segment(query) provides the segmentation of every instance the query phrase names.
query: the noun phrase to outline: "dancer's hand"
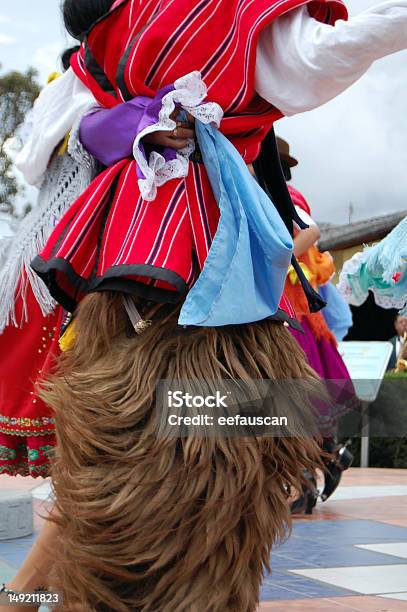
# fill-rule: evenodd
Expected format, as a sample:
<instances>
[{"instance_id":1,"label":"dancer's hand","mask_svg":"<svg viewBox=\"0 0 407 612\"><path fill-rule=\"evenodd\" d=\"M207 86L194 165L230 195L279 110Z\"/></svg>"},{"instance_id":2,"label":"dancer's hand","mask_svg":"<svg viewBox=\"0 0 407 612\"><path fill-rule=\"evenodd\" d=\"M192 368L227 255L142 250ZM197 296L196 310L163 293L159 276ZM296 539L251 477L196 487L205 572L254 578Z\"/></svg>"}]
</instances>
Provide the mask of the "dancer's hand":
<instances>
[{"instance_id":1,"label":"dancer's hand","mask_svg":"<svg viewBox=\"0 0 407 612\"><path fill-rule=\"evenodd\" d=\"M188 115L188 123L176 120L180 111L177 108L172 114L170 118L177 122L177 127L173 130L167 131L165 130L156 132L148 135L143 139L145 143L154 146L169 147L178 150L185 148L187 145L189 140L195 138L194 120L192 116Z\"/></svg>"}]
</instances>

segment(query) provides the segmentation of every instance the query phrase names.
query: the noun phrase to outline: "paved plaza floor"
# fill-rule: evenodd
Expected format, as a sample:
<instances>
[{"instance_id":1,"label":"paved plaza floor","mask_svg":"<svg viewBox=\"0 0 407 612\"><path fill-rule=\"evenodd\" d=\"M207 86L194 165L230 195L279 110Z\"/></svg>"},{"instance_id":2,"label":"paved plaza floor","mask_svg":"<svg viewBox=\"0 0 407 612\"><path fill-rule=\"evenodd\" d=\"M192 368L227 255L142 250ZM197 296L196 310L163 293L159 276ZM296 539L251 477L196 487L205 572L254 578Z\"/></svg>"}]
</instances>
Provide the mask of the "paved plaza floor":
<instances>
[{"instance_id":1,"label":"paved plaza floor","mask_svg":"<svg viewBox=\"0 0 407 612\"><path fill-rule=\"evenodd\" d=\"M407 470L364 469L352 468L344 476L343 483L332 499L318 505L312 516L295 518L291 537L282 545L274 550L271 559L272 575L264 578L259 612L315 612L349 612L354 611L387 612L407 610ZM0 490L31 490L34 498L36 533L49 506L49 482L0 476ZM21 563L35 538L35 534L29 537L0 542L0 583L10 578Z\"/></svg>"}]
</instances>

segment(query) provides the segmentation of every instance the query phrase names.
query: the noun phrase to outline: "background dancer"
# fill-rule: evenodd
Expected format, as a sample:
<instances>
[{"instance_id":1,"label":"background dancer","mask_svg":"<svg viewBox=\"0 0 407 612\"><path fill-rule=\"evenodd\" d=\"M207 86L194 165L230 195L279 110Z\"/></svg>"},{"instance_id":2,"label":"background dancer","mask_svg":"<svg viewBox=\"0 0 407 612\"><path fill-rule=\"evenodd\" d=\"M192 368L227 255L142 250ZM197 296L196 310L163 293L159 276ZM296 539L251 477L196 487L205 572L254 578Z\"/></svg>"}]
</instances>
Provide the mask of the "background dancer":
<instances>
[{"instance_id":1,"label":"background dancer","mask_svg":"<svg viewBox=\"0 0 407 612\"><path fill-rule=\"evenodd\" d=\"M78 140L79 119L96 103L89 92L77 81L65 77L55 80L58 75L52 75L50 82L36 102L30 118L35 126L16 162L30 183L41 186L36 206L20 223L16 232L5 247L0 272L0 351L1 357L0 382L0 473L37 477L49 475L49 457L55 445L55 417L38 395L35 382L45 378L52 368L54 358L58 353L58 340L63 310L51 297L47 289L30 268L30 262L37 251L44 246L53 229L72 202L90 183L94 175L95 164ZM70 57L77 47L63 52L64 70L68 69ZM51 124L44 126L44 116ZM74 125L71 135L65 136Z\"/></svg>"},{"instance_id":2,"label":"background dancer","mask_svg":"<svg viewBox=\"0 0 407 612\"><path fill-rule=\"evenodd\" d=\"M334 443L338 417L348 409L358 405L348 371L337 349L337 341L327 324L322 312L310 312L306 297L296 272L291 265L286 282L286 292L301 324L303 332L292 329L292 333L303 350L309 363L322 379L326 380L331 398L331 404L321 403L320 430L323 437L323 450L336 455L336 461L326 461L325 485L321 497L325 502L333 493L339 484L342 472L350 466L353 457L346 448ZM296 228L294 234L294 252L307 279L315 289L329 282L335 271L334 261L328 252L320 253L316 243L320 236L319 228L311 216L311 210L303 195L292 186L288 185L290 195L301 220L308 225L307 229ZM290 155L290 147L284 139L278 138L277 143L284 176L287 181L292 180L291 169L297 165L298 161ZM293 505L293 512L303 511L311 512L316 502L316 490L311 489ZM315 479L310 475L311 481L315 483Z\"/></svg>"}]
</instances>

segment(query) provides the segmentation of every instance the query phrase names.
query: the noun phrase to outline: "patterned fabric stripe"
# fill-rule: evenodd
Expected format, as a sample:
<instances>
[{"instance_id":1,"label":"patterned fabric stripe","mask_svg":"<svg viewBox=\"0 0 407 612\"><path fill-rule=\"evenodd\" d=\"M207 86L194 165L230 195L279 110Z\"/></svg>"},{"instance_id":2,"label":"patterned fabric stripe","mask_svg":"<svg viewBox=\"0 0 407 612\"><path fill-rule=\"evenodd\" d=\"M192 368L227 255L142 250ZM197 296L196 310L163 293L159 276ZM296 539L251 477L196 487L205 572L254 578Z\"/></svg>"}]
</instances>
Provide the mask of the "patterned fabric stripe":
<instances>
[{"instance_id":1,"label":"patterned fabric stripe","mask_svg":"<svg viewBox=\"0 0 407 612\"><path fill-rule=\"evenodd\" d=\"M224 51L218 60L222 64L218 68L215 78L211 83L211 87L214 87L227 69L228 69L236 55L241 53L241 47L236 40L236 31L232 31L233 36L228 47ZM245 2L243 6L239 6L240 10L236 12L236 24L234 29L238 29L239 34L245 19L245 14L248 10L257 0L249 0L249 2ZM246 43L246 52L247 50L248 40ZM220 60L227 60L226 62ZM275 8L273 7L270 12ZM237 37L239 40L239 35Z\"/></svg>"},{"instance_id":2,"label":"patterned fabric stripe","mask_svg":"<svg viewBox=\"0 0 407 612\"><path fill-rule=\"evenodd\" d=\"M116 195L120 185L120 183L123 179L123 172L120 175L116 176L109 190L109 194L104 203L103 212L100 217L101 219L100 225L97 230L97 248L94 268L90 278L91 284L95 279L100 269L100 262L104 254L103 245L105 238L106 225L111 211L115 203Z\"/></svg>"},{"instance_id":3,"label":"patterned fabric stripe","mask_svg":"<svg viewBox=\"0 0 407 612\"><path fill-rule=\"evenodd\" d=\"M203 268L210 247L217 228L219 216L219 210L216 202L205 171L201 165L193 163L187 181L187 190L188 206L194 244L194 249L197 257L199 268Z\"/></svg>"},{"instance_id":4,"label":"patterned fabric stripe","mask_svg":"<svg viewBox=\"0 0 407 612\"><path fill-rule=\"evenodd\" d=\"M135 84L132 79L133 69L137 56L139 47L147 33L154 27L154 20L153 22L147 26L140 36L136 36L136 43L133 49L131 43L129 48L126 52L128 59L126 65L122 66L125 77L130 86L133 90L133 93L137 91L137 88ZM163 13L163 12L169 10L171 6L176 0L171 0L160 13L160 17Z\"/></svg>"},{"instance_id":5,"label":"patterned fabric stripe","mask_svg":"<svg viewBox=\"0 0 407 612\"><path fill-rule=\"evenodd\" d=\"M56 257L61 256L61 251L65 249L66 243L71 245L68 251L63 253L65 257L69 258L75 249L77 243L86 235L101 207L110 190L112 182L117 174L118 166L123 164L121 162L108 170L94 181L82 197L86 202L72 224L60 248L56 254ZM90 195L90 199L86 200L86 195Z\"/></svg>"},{"instance_id":6,"label":"patterned fabric stripe","mask_svg":"<svg viewBox=\"0 0 407 612\"><path fill-rule=\"evenodd\" d=\"M95 263L97 254L97 246L95 246L86 264L82 270L80 275L84 278L88 278L91 274L95 267Z\"/></svg>"},{"instance_id":7,"label":"patterned fabric stripe","mask_svg":"<svg viewBox=\"0 0 407 612\"><path fill-rule=\"evenodd\" d=\"M129 17L129 24L130 32L125 45L126 49L130 46L134 39L134 37L138 37L140 25L145 19L146 14L148 9L152 9L152 3L157 1L155 0L148 0L144 6L140 13L136 19L134 19L134 0L133 1L133 5ZM155 9L152 10L152 15L153 17L157 14L160 9L160 5L157 5ZM148 18L151 19L151 16Z\"/></svg>"},{"instance_id":8,"label":"patterned fabric stripe","mask_svg":"<svg viewBox=\"0 0 407 612\"><path fill-rule=\"evenodd\" d=\"M197 272L195 269L194 263L194 259L192 256L191 261L190 272L187 279L186 283L188 287L191 287L194 281L196 280Z\"/></svg>"},{"instance_id":9,"label":"patterned fabric stripe","mask_svg":"<svg viewBox=\"0 0 407 612\"><path fill-rule=\"evenodd\" d=\"M296 318L296 314L289 300L286 296L284 293L280 302L280 307L290 318L294 319Z\"/></svg>"},{"instance_id":10,"label":"patterned fabric stripe","mask_svg":"<svg viewBox=\"0 0 407 612\"><path fill-rule=\"evenodd\" d=\"M253 62L255 61L254 54L254 47L253 43L256 35L260 33L261 25L264 27L269 23L271 23L273 17L279 16L294 6L292 5L298 6L298 3L293 4L292 0L282 0L259 16L250 30L246 45L244 67L245 73L243 82L240 90L235 98L226 110L226 112L230 112L237 108L242 101L246 96L249 88L250 80L250 76L254 77Z\"/></svg>"},{"instance_id":11,"label":"patterned fabric stripe","mask_svg":"<svg viewBox=\"0 0 407 612\"><path fill-rule=\"evenodd\" d=\"M205 238L206 244L206 253L208 252L212 241L212 237L210 229L209 224L202 187L202 182L201 169L199 165L195 163L194 172L194 178L195 186L199 207L200 218L201 222L201 226L203 230L202 234Z\"/></svg>"},{"instance_id":12,"label":"patterned fabric stripe","mask_svg":"<svg viewBox=\"0 0 407 612\"><path fill-rule=\"evenodd\" d=\"M271 9L264 11L264 13L258 17L250 31L245 52L245 76L242 87L237 96L225 112L230 112L239 107L251 92L254 80L254 72L253 65L255 61L255 45L259 32L276 18L286 13L290 10L309 3L309 0L298 2L294 0L283 0L276 3ZM317 15L312 16L326 23L333 23L339 18L347 18L347 12L344 4L336 0L328 0L325 2L313 2L321 13ZM333 8L337 9L334 12Z\"/></svg>"},{"instance_id":13,"label":"patterned fabric stripe","mask_svg":"<svg viewBox=\"0 0 407 612\"><path fill-rule=\"evenodd\" d=\"M135 21L131 21L129 25L131 29L125 45L126 51L128 51L129 47L133 47L134 44L144 31L153 21L155 17L159 11L159 5L154 8L152 4L156 0L149 0L146 4L138 17ZM147 13L147 9L151 9L149 13ZM146 24L142 27L143 22Z\"/></svg>"},{"instance_id":14,"label":"patterned fabric stripe","mask_svg":"<svg viewBox=\"0 0 407 612\"><path fill-rule=\"evenodd\" d=\"M174 218L179 210L179 205L185 198L185 186L182 180L176 190L165 211L158 231L156 235L154 243L148 256L146 262L151 265L157 265L160 255L164 252L168 252L168 243L167 245L169 229Z\"/></svg>"},{"instance_id":15,"label":"patterned fabric stripe","mask_svg":"<svg viewBox=\"0 0 407 612\"><path fill-rule=\"evenodd\" d=\"M115 261L115 265L130 265L135 257L135 252L139 254L135 258L139 262L141 256L146 264L162 267L158 260L164 258L169 240L167 234L173 225L182 213L185 206L185 187L183 181L178 181L168 185L169 200L164 205L159 224L155 230L156 222L151 215L155 213L154 206L157 207L158 203L145 202L140 199L132 218L130 229L126 234L125 247L120 249L119 255Z\"/></svg>"},{"instance_id":16,"label":"patterned fabric stripe","mask_svg":"<svg viewBox=\"0 0 407 612\"><path fill-rule=\"evenodd\" d=\"M144 204L144 208L148 207L148 202L144 202L140 194L137 203L135 207L132 219L127 231L127 233L118 253L115 261L113 265L117 265L119 261L123 258L125 252L128 246L128 242L131 236L134 229L135 224L138 218Z\"/></svg>"},{"instance_id":17,"label":"patterned fabric stripe","mask_svg":"<svg viewBox=\"0 0 407 612\"><path fill-rule=\"evenodd\" d=\"M210 11L205 19L201 18L198 23L199 27L197 28L189 39L188 43L190 46L195 38L199 37L201 31L205 29L209 20L213 19L216 12L220 12L224 10L224 0L218 0L217 5ZM178 58L176 57L170 64L160 78L160 83L159 88L163 87L167 81L168 76L170 72L177 63ZM205 81L205 74L204 70L200 70Z\"/></svg>"},{"instance_id":18,"label":"patterned fabric stripe","mask_svg":"<svg viewBox=\"0 0 407 612\"><path fill-rule=\"evenodd\" d=\"M199 223L201 230L200 234L204 240L204 244L202 252L200 248L199 239L197 246L200 252L201 251L200 261L205 260L211 244L211 237L208 224L202 191L201 178L199 168L194 164L193 172L194 186L194 192L196 196L196 201L199 218ZM197 237L197 233L195 229L195 234Z\"/></svg>"},{"instance_id":19,"label":"patterned fabric stripe","mask_svg":"<svg viewBox=\"0 0 407 612\"><path fill-rule=\"evenodd\" d=\"M201 252L199 242L197 238L197 230L195 229L195 225L193 217L193 210L197 210L197 206L192 204L192 196L196 201L196 195L195 190L186 189L187 204L189 215L191 227L193 243L194 243L195 251L198 262L200 269L202 269L205 260Z\"/></svg>"},{"instance_id":20,"label":"patterned fabric stripe","mask_svg":"<svg viewBox=\"0 0 407 612\"><path fill-rule=\"evenodd\" d=\"M119 191L116 197L116 202L120 200L122 196L124 188L126 185L129 174L132 169L132 164L129 164L127 169L124 174L123 178L120 178ZM113 225L115 221L115 213L119 207L115 206L113 210L113 213L108 221L106 225L104 235L105 233L105 242L109 242L110 237ZM103 250L101 256L101 266L103 270L105 267L105 250Z\"/></svg>"},{"instance_id":21,"label":"patterned fabric stripe","mask_svg":"<svg viewBox=\"0 0 407 612\"><path fill-rule=\"evenodd\" d=\"M84 56L80 53L82 52L78 52L77 54L73 56L72 61L73 63L75 60L77 67L78 67L81 74L82 74L82 78L86 79L87 77L87 71L85 63Z\"/></svg>"},{"instance_id":22,"label":"patterned fabric stripe","mask_svg":"<svg viewBox=\"0 0 407 612\"><path fill-rule=\"evenodd\" d=\"M133 27L129 26L131 30L130 34L126 42L125 51L119 62L116 73L116 77L117 83L123 94L123 98L127 101L133 98L133 94L128 89L126 79L126 68L129 58L132 53L136 56L136 50L143 34L150 26L153 22L160 8L160 4L154 9L152 2L154 0L150 0L144 8L142 12ZM152 12L145 14L148 8L150 8ZM145 19L142 21L142 16Z\"/></svg>"},{"instance_id":23,"label":"patterned fabric stripe","mask_svg":"<svg viewBox=\"0 0 407 612\"><path fill-rule=\"evenodd\" d=\"M45 477L49 475L50 467L50 459L54 451L56 443L55 433L53 430L48 433L34 432L30 431L14 433L10 431L4 433L0 431L0 474L31 476L36 477L41 476Z\"/></svg>"},{"instance_id":24,"label":"patterned fabric stripe","mask_svg":"<svg viewBox=\"0 0 407 612\"><path fill-rule=\"evenodd\" d=\"M53 432L55 425L55 418L51 417L43 417L39 416L34 418L28 417L13 417L5 416L0 414L0 432L5 433L9 433L13 432L21 434L25 431L33 430L42 433L47 430Z\"/></svg>"},{"instance_id":25,"label":"patterned fabric stripe","mask_svg":"<svg viewBox=\"0 0 407 612\"><path fill-rule=\"evenodd\" d=\"M180 36L185 35L192 27L202 12L208 8L208 4L207 0L201 0L191 11L178 26L172 35L168 40L166 44L152 65L150 70L146 78L146 84L150 85L152 79L158 71L164 59L165 61L176 43L179 44Z\"/></svg>"},{"instance_id":26,"label":"patterned fabric stripe","mask_svg":"<svg viewBox=\"0 0 407 612\"><path fill-rule=\"evenodd\" d=\"M122 248L116 260L114 265L118 265L122 259L125 263L129 259L132 249L140 231L143 226L143 220L145 217L149 204L148 202L142 200L141 196L139 196L139 204L136 208L133 219L132 226L133 227L129 228L128 236L125 243ZM135 228L137 224L137 230ZM135 230L133 234L134 228Z\"/></svg>"},{"instance_id":27,"label":"patterned fabric stripe","mask_svg":"<svg viewBox=\"0 0 407 612\"><path fill-rule=\"evenodd\" d=\"M207 63L202 69L202 76L204 80L208 80L213 69L215 69L217 64L228 50L234 38L234 30L237 24L239 13L241 6L245 0L239 0L235 16L234 21L230 30L223 43L220 47L218 51L209 59Z\"/></svg>"},{"instance_id":28,"label":"patterned fabric stripe","mask_svg":"<svg viewBox=\"0 0 407 612\"><path fill-rule=\"evenodd\" d=\"M92 273L94 271L98 254L98 243L97 238L104 211L104 206L108 200L102 200L99 205L97 211L93 214L91 223L86 226L86 231L82 232L87 236L91 236L93 237L92 241L86 243L80 240L74 243L71 249L69 256L62 251L61 255L69 260L76 274L83 279L88 278Z\"/></svg>"},{"instance_id":29,"label":"patterned fabric stripe","mask_svg":"<svg viewBox=\"0 0 407 612\"><path fill-rule=\"evenodd\" d=\"M161 266L165 268L168 262L169 258L173 251L173 247L177 239L180 232L181 228L184 224L188 212L186 208L185 208L183 213L180 219L172 236L170 244L168 245L167 254ZM188 286L189 277L190 279L191 272L186 279L186 283ZM192 272L192 263L191 265L191 270Z\"/></svg>"},{"instance_id":30,"label":"patterned fabric stripe","mask_svg":"<svg viewBox=\"0 0 407 612\"><path fill-rule=\"evenodd\" d=\"M63 256L69 258L73 261L82 255L82 250L80 247L82 241L82 237L93 234L91 232L97 232L104 209L110 192L110 188L106 193L104 193L97 206L90 214L81 230L81 234L78 236L79 240L77 241L72 239L68 252L66 249L66 245L63 240L58 251L56 252L55 257Z\"/></svg>"}]
</instances>

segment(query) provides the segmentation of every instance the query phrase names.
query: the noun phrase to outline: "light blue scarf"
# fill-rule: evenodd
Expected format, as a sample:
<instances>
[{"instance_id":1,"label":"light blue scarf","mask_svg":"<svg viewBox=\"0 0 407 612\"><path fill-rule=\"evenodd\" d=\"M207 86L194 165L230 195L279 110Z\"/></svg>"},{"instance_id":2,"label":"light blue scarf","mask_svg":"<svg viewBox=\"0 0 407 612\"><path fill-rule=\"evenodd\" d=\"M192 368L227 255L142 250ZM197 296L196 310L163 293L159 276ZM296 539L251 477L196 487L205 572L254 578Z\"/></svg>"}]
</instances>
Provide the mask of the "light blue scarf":
<instances>
[{"instance_id":1,"label":"light blue scarf","mask_svg":"<svg viewBox=\"0 0 407 612\"><path fill-rule=\"evenodd\" d=\"M187 326L219 326L255 322L276 314L283 292L287 271L290 264L293 248L292 238L272 202L254 179L236 148L214 127L196 121L196 133L206 170L220 210L220 217L218 228L201 274L187 296L179 317L179 324Z\"/></svg>"},{"instance_id":2,"label":"light blue scarf","mask_svg":"<svg viewBox=\"0 0 407 612\"><path fill-rule=\"evenodd\" d=\"M329 282L318 288L320 294L327 304L322 313L328 326L338 342L343 340L353 323L352 313L350 307L332 282Z\"/></svg>"}]
</instances>

